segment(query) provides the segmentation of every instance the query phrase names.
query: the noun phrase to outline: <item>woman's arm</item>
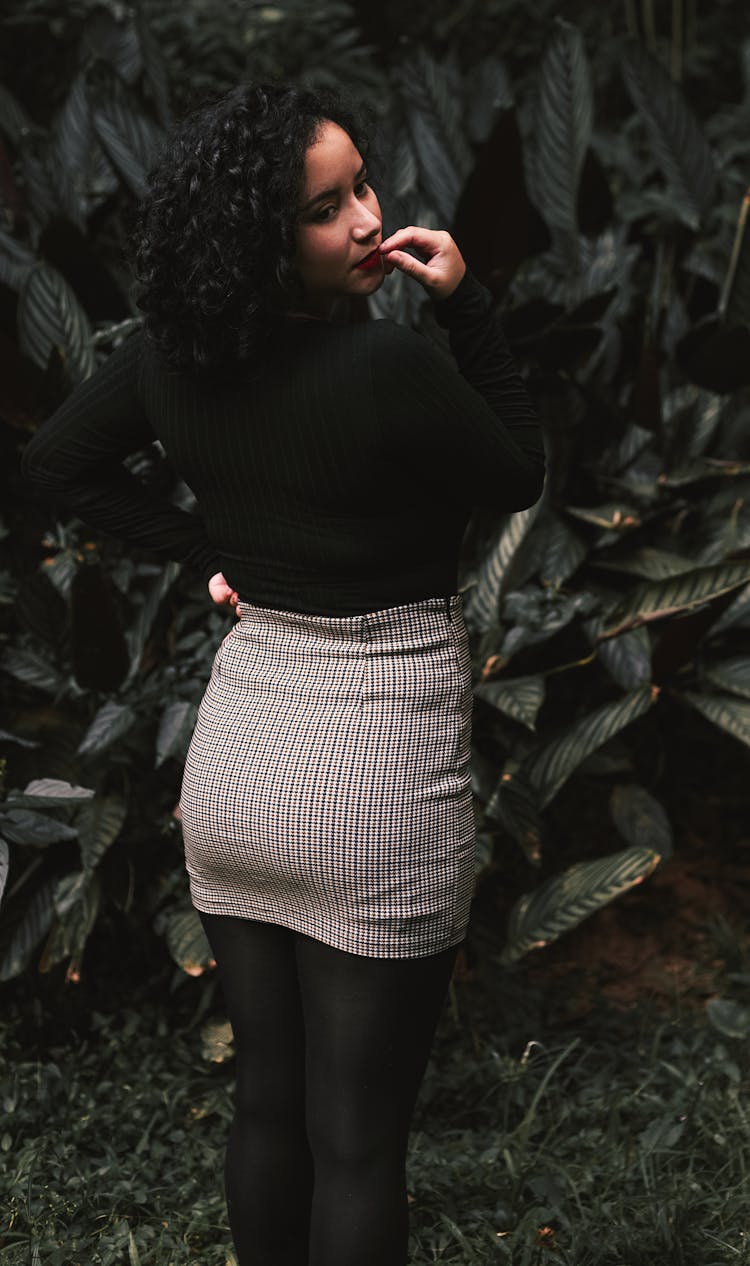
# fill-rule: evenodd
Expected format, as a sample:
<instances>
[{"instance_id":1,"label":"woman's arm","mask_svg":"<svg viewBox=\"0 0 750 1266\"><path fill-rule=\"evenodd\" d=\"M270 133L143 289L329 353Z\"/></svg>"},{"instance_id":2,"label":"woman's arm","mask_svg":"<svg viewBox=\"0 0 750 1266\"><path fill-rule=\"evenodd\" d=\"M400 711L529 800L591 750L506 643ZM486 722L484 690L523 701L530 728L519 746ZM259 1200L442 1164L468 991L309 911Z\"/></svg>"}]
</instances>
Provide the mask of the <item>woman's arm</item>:
<instances>
[{"instance_id":1,"label":"woman's arm","mask_svg":"<svg viewBox=\"0 0 750 1266\"><path fill-rule=\"evenodd\" d=\"M207 536L203 519L152 495L124 466L121 459L158 439L143 409L139 389L142 337L140 331L114 350L86 381L78 385L53 415L44 422L27 444L21 459L21 474L52 499L59 500L89 524L153 552L159 559L181 561L207 581L220 571L219 556Z\"/></svg>"},{"instance_id":2,"label":"woman's arm","mask_svg":"<svg viewBox=\"0 0 750 1266\"><path fill-rule=\"evenodd\" d=\"M508 346L489 291L470 273L453 239L446 233L413 226L393 233L383 244L387 272L397 267L421 283L433 302L436 321L446 330L459 373L442 351L411 328L386 320L378 322L373 380L377 406L395 448L420 482L426 482L454 500L505 512L522 509L536 503L543 490L546 468L544 444L538 418ZM397 248L411 244L428 257L425 263Z\"/></svg>"}]
</instances>

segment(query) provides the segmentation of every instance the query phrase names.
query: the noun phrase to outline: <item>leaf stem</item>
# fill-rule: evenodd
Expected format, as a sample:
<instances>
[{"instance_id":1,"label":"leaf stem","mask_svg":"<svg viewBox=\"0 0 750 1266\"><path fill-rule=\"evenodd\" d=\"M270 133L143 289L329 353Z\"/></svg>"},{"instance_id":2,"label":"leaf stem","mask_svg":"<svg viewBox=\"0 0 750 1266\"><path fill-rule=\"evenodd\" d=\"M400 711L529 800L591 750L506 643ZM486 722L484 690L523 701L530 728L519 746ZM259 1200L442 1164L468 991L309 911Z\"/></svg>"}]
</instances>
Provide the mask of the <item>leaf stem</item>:
<instances>
[{"instance_id":1,"label":"leaf stem","mask_svg":"<svg viewBox=\"0 0 750 1266\"><path fill-rule=\"evenodd\" d=\"M656 42L656 35L653 0L642 0L642 12L645 41L648 49L651 53L656 54L657 49Z\"/></svg>"},{"instance_id":2,"label":"leaf stem","mask_svg":"<svg viewBox=\"0 0 750 1266\"><path fill-rule=\"evenodd\" d=\"M682 82L683 59L684 24L683 0L672 0L672 36L671 59L671 78L678 83Z\"/></svg>"}]
</instances>

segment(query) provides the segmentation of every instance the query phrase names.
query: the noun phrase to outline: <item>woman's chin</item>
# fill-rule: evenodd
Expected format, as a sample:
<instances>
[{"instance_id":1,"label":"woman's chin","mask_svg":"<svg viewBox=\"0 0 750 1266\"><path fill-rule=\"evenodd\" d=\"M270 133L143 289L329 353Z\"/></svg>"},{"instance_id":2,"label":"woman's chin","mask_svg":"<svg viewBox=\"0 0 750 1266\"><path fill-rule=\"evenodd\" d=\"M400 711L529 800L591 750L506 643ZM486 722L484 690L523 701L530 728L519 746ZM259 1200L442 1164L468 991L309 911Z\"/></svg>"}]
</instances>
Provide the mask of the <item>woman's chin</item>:
<instances>
[{"instance_id":1,"label":"woman's chin","mask_svg":"<svg viewBox=\"0 0 750 1266\"><path fill-rule=\"evenodd\" d=\"M373 293L381 286L385 278L385 274L382 268L372 270L358 269L353 270L357 276L357 293L362 293L363 291L368 294ZM360 275L362 279L360 282Z\"/></svg>"}]
</instances>

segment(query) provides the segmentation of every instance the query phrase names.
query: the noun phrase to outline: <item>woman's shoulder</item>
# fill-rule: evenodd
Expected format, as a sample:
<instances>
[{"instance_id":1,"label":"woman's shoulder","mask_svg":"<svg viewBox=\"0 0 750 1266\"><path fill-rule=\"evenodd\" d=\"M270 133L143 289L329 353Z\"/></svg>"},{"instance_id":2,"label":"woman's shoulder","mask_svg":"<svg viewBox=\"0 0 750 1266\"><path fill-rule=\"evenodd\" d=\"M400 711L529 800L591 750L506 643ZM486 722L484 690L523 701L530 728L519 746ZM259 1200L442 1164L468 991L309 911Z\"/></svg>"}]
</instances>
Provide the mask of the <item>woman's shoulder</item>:
<instances>
[{"instance_id":1,"label":"woman's shoulder","mask_svg":"<svg viewBox=\"0 0 750 1266\"><path fill-rule=\"evenodd\" d=\"M383 317L361 323L358 328L363 331L363 336L369 343L375 353L391 352L395 354L404 353L419 354L432 347L432 341L413 327L389 318Z\"/></svg>"}]
</instances>

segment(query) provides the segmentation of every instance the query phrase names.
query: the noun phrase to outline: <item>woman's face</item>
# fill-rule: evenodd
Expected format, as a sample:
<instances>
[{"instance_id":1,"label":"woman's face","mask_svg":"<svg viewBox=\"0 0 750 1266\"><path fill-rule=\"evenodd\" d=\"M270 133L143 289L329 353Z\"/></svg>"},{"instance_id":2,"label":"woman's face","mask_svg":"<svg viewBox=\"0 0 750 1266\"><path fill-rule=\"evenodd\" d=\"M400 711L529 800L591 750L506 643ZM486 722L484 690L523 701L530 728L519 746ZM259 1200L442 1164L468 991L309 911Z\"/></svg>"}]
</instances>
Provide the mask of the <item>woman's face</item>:
<instances>
[{"instance_id":1,"label":"woman's face","mask_svg":"<svg viewBox=\"0 0 750 1266\"><path fill-rule=\"evenodd\" d=\"M373 267L360 269L356 265L382 241L382 217L377 197L367 182L367 174L360 154L346 131L330 120L322 124L316 140L307 150L296 233L296 265L305 290L303 305L306 311L328 319L337 299L345 295L368 295L378 289L384 279L384 265L378 254Z\"/></svg>"}]
</instances>

